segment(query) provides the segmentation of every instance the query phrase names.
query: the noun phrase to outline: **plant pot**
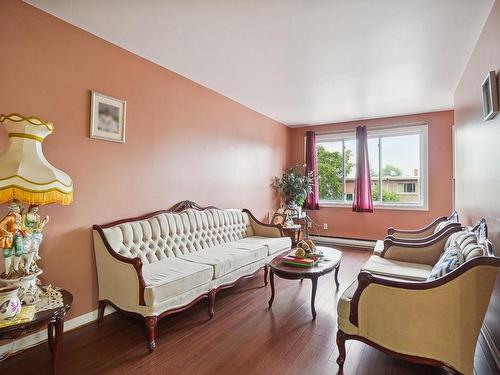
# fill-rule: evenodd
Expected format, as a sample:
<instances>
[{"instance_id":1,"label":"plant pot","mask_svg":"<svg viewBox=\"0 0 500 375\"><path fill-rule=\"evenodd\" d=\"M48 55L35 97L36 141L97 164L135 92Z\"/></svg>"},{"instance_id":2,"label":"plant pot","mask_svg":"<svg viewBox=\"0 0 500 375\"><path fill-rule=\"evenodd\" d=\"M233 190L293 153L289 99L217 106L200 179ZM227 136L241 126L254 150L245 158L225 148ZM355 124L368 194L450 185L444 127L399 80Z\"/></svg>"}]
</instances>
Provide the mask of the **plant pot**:
<instances>
[{"instance_id":1,"label":"plant pot","mask_svg":"<svg viewBox=\"0 0 500 375\"><path fill-rule=\"evenodd\" d=\"M21 303L19 298L17 294L19 288L15 286L8 286L0 288L0 320L3 320L15 317L19 312L21 308Z\"/></svg>"},{"instance_id":2,"label":"plant pot","mask_svg":"<svg viewBox=\"0 0 500 375\"><path fill-rule=\"evenodd\" d=\"M301 212L302 208L301 206L297 205L295 201L289 201L288 205L288 209L293 211L295 213L292 215L295 219L295 217L299 217L301 216Z\"/></svg>"},{"instance_id":3,"label":"plant pot","mask_svg":"<svg viewBox=\"0 0 500 375\"><path fill-rule=\"evenodd\" d=\"M301 217L302 212L302 208L301 206L297 206L296 211L297 209L298 217Z\"/></svg>"}]
</instances>

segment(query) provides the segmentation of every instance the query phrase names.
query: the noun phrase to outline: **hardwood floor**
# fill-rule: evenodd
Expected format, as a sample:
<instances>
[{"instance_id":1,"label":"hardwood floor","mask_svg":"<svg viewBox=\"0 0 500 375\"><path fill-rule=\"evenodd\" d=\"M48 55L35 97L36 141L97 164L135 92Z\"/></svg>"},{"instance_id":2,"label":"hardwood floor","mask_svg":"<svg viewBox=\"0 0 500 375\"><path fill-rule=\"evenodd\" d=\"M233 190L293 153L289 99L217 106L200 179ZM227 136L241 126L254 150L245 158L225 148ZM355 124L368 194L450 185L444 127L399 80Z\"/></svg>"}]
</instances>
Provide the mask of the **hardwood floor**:
<instances>
[{"instance_id":1,"label":"hardwood floor","mask_svg":"<svg viewBox=\"0 0 500 375\"><path fill-rule=\"evenodd\" d=\"M145 330L142 321L113 314L106 317L101 328L94 323L65 334L57 374L179 374L186 375L263 374L316 375L339 374L338 367L335 362L338 354L335 343L336 327L336 300L355 277L361 265L370 256L367 250L343 249L344 255L339 275L340 290L336 293L333 273L319 279L316 307L318 315L316 321L311 321L310 298L311 286L308 280L304 282L276 279L276 297L271 311L267 309L267 302L270 296L270 287L264 287L262 274L217 295L215 317L209 322L206 302L199 303L188 311L160 320L156 351L152 354L148 354L145 338ZM342 374L348 375L443 374L442 370L426 366L415 365L392 358L359 342L347 341L347 358ZM0 374L51 374L50 357L47 345L40 345L10 358L0 364ZM489 368L484 354L478 345L475 364L476 375L489 375L493 373Z\"/></svg>"}]
</instances>

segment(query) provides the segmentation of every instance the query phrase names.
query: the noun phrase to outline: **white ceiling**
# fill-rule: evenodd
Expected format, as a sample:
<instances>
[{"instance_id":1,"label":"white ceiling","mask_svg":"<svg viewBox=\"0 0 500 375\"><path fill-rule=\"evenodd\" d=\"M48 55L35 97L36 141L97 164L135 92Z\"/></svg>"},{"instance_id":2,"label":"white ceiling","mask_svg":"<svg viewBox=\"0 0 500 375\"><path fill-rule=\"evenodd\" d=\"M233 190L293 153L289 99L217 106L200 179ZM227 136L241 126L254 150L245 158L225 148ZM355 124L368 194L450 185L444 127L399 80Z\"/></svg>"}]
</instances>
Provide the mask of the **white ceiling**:
<instances>
[{"instance_id":1,"label":"white ceiling","mask_svg":"<svg viewBox=\"0 0 500 375\"><path fill-rule=\"evenodd\" d=\"M494 0L350 0L61 0L26 0L31 4L64 20L222 94L261 113L288 125L314 124L451 109L455 89Z\"/></svg>"}]
</instances>

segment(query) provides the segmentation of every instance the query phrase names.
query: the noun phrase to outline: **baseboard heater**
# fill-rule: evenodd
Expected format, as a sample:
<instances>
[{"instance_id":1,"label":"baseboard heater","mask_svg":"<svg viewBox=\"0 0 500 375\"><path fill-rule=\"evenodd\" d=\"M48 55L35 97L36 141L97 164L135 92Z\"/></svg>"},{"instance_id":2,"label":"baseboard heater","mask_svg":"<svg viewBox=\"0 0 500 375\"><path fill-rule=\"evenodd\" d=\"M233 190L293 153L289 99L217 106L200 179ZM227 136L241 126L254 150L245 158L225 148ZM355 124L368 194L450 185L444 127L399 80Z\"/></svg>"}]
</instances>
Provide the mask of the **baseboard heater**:
<instances>
[{"instance_id":1,"label":"baseboard heater","mask_svg":"<svg viewBox=\"0 0 500 375\"><path fill-rule=\"evenodd\" d=\"M348 246L355 247L359 247L368 249L372 250L376 243L376 241L372 240L361 239L341 237L325 236L313 235L309 235L309 239L310 239L316 243L320 244L322 243L330 245Z\"/></svg>"}]
</instances>

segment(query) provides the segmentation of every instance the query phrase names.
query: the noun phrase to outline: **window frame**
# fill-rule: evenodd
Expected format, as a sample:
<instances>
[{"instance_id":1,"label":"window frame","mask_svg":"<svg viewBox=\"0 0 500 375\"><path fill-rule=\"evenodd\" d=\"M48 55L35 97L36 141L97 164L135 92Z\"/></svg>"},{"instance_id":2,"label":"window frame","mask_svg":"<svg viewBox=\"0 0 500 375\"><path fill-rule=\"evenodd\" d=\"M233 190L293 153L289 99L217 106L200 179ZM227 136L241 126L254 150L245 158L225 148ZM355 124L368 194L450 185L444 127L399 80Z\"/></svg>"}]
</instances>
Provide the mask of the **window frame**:
<instances>
[{"instance_id":1,"label":"window frame","mask_svg":"<svg viewBox=\"0 0 500 375\"><path fill-rule=\"evenodd\" d=\"M374 207L378 209L407 210L428 211L428 197L429 193L428 178L428 123L424 122L423 123L367 128L368 139L379 138L378 183L380 188L382 185L381 181L382 159L382 147L380 147L380 139L386 137L408 135L419 135L420 143L419 148L420 160L419 171L420 203L405 203L399 202L395 203L385 202L381 202L382 194L379 195L379 201L374 201ZM320 207L352 207L352 201L347 201L345 191L346 187L345 164L345 160L344 156L345 150L345 142L351 140L355 140L355 129L348 131L321 133L317 134L316 141L317 145L326 142L342 142L342 161L343 196L343 200L319 200ZM401 194L418 194L417 193L403 193ZM417 189L417 182L415 182L415 189Z\"/></svg>"}]
</instances>

